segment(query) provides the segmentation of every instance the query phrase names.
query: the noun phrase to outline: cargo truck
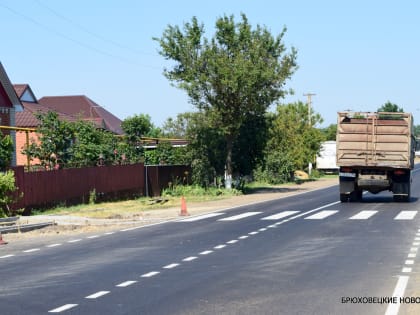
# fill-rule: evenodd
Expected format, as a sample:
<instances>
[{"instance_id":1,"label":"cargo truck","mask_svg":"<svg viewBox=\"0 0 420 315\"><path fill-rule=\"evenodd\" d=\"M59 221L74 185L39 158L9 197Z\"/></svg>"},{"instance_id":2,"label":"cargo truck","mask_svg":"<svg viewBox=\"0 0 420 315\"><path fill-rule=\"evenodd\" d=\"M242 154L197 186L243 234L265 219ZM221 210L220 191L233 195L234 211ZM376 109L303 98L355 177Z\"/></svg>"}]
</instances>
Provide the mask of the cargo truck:
<instances>
[{"instance_id":1,"label":"cargo truck","mask_svg":"<svg viewBox=\"0 0 420 315\"><path fill-rule=\"evenodd\" d=\"M410 201L411 171L414 167L415 147L415 138L413 132L413 119L411 113L381 112L339 112L338 116L336 145L337 144L336 156L339 169L339 189L341 202L362 200L363 191L368 191L374 194L387 190L392 192L395 201Z\"/></svg>"}]
</instances>

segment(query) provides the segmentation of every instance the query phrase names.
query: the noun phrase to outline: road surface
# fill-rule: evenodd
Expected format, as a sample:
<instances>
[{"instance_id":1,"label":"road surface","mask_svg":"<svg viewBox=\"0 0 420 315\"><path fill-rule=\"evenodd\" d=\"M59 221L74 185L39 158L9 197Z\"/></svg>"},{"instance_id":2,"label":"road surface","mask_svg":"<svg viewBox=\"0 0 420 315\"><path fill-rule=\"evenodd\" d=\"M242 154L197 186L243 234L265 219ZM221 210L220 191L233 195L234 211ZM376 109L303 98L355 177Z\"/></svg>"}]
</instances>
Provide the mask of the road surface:
<instances>
[{"instance_id":1,"label":"road surface","mask_svg":"<svg viewBox=\"0 0 420 315\"><path fill-rule=\"evenodd\" d=\"M420 244L420 217L419 210L420 174L414 169L411 203L394 203L391 194L385 192L377 195L365 194L363 203L339 203L338 185L268 202L250 205L145 227L140 227L48 240L39 240L34 244L0 246L0 314L273 314L420 314L420 292L418 282L419 261L417 254Z\"/></svg>"}]
</instances>

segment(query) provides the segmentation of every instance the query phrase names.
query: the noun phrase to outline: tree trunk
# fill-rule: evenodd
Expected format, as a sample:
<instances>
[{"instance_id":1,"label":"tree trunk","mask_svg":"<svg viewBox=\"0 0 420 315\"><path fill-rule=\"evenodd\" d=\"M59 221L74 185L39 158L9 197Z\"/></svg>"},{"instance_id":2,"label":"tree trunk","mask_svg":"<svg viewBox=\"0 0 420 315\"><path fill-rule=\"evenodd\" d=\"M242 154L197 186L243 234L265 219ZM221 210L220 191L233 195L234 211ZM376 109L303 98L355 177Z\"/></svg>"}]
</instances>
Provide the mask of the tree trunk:
<instances>
[{"instance_id":1,"label":"tree trunk","mask_svg":"<svg viewBox=\"0 0 420 315\"><path fill-rule=\"evenodd\" d=\"M233 141L233 137L231 136L227 136L226 139L226 146L227 152L225 170L225 188L227 189L231 189L232 187L232 155Z\"/></svg>"}]
</instances>

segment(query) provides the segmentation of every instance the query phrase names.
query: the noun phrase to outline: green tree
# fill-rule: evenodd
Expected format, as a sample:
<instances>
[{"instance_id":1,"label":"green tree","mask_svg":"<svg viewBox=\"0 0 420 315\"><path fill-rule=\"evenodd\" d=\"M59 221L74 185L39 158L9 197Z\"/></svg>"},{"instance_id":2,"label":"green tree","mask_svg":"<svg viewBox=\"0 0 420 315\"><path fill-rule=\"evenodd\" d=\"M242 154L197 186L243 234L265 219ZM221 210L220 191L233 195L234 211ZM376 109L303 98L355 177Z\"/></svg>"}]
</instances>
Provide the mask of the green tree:
<instances>
[{"instance_id":1,"label":"green tree","mask_svg":"<svg viewBox=\"0 0 420 315\"><path fill-rule=\"evenodd\" d=\"M142 146L142 137L159 137L161 133L160 129L155 127L151 120L150 116L146 114L141 114L140 115L136 115L127 118L122 122L121 126L125 134L125 141L126 145L120 144L120 148L124 151L128 159L132 161L140 161L144 159L144 150Z\"/></svg>"},{"instance_id":2,"label":"green tree","mask_svg":"<svg viewBox=\"0 0 420 315\"><path fill-rule=\"evenodd\" d=\"M324 137L324 141L336 141L337 125L338 124L331 124L325 128L321 129L320 130Z\"/></svg>"},{"instance_id":3,"label":"green tree","mask_svg":"<svg viewBox=\"0 0 420 315\"><path fill-rule=\"evenodd\" d=\"M75 166L94 166L99 163L108 164L112 163L114 158L114 152L115 146L114 135L106 131L97 128L93 123L84 121L79 121L74 123L75 137L74 145L72 147L72 154L71 163Z\"/></svg>"},{"instance_id":4,"label":"green tree","mask_svg":"<svg viewBox=\"0 0 420 315\"><path fill-rule=\"evenodd\" d=\"M37 132L39 136L39 142L32 140L28 148L24 149L23 153L27 154L31 159L38 158L43 166L50 169L56 167L65 165L70 161L72 153L72 146L74 139L74 129L71 123L59 120L57 113L51 111L47 113L37 113L35 116L40 122Z\"/></svg>"},{"instance_id":5,"label":"green tree","mask_svg":"<svg viewBox=\"0 0 420 315\"><path fill-rule=\"evenodd\" d=\"M4 171L10 166L12 158L12 155L14 151L13 141L9 135L6 135L1 138L0 143L0 171Z\"/></svg>"},{"instance_id":6,"label":"green tree","mask_svg":"<svg viewBox=\"0 0 420 315\"><path fill-rule=\"evenodd\" d=\"M202 110L209 119L212 127L218 129L225 139L226 151L225 161L228 178L226 187L230 188L232 173L232 158L233 146L239 135L241 127L246 119L253 115L257 117L263 115L271 104L285 95L284 85L297 68L296 61L296 51L293 47L289 53L282 41L286 31L285 27L280 34L274 37L266 28L258 25L254 30L243 13L240 22L236 24L233 16L225 16L218 19L215 26L215 34L210 40L204 37L204 27L194 16L190 23L185 23L182 30L177 26L168 26L161 38L155 38L161 46L160 54L166 59L173 60L175 64L172 69L166 69L164 75L178 87L186 91L191 101L198 109Z\"/></svg>"},{"instance_id":7,"label":"green tree","mask_svg":"<svg viewBox=\"0 0 420 315\"><path fill-rule=\"evenodd\" d=\"M392 103L389 101L387 101L387 102L376 110L379 112L404 112L403 108L401 106L401 108L397 105Z\"/></svg>"},{"instance_id":8,"label":"green tree","mask_svg":"<svg viewBox=\"0 0 420 315\"><path fill-rule=\"evenodd\" d=\"M276 112L270 118L271 122L269 139L267 143L265 158L265 164L259 171L259 175L264 174L263 177L270 182L275 183L287 181L291 179L292 175L292 171L299 169L306 169L309 163L314 161L316 155L319 151L323 137L321 131L313 126L323 121L319 114L313 113L308 121L308 105L300 102L283 105L278 105Z\"/></svg>"}]
</instances>

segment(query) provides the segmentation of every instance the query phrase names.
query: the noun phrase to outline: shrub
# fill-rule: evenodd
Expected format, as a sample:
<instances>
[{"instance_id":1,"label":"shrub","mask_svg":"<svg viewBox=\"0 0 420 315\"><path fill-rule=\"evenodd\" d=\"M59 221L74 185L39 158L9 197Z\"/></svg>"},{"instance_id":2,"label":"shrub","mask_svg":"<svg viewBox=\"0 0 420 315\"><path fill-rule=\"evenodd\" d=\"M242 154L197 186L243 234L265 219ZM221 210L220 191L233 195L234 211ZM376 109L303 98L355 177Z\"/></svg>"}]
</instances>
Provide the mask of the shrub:
<instances>
[{"instance_id":1,"label":"shrub","mask_svg":"<svg viewBox=\"0 0 420 315\"><path fill-rule=\"evenodd\" d=\"M0 174L0 217L9 216L13 214L10 209L9 205L15 201L16 197L15 193L17 189L15 185L15 179L13 171L9 170Z\"/></svg>"}]
</instances>

